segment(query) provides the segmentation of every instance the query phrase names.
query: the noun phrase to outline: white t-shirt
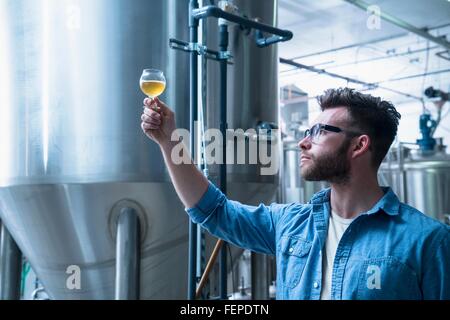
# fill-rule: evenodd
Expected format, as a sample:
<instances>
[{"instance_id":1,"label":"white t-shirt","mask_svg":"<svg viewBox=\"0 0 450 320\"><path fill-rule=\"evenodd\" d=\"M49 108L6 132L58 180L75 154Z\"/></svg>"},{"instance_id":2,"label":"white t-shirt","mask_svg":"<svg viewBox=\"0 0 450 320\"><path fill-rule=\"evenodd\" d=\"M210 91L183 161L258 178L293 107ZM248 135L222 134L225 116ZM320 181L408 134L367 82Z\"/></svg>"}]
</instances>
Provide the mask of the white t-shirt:
<instances>
[{"instance_id":1,"label":"white t-shirt","mask_svg":"<svg viewBox=\"0 0 450 320\"><path fill-rule=\"evenodd\" d=\"M320 299L323 300L331 300L331 291L332 273L334 261L335 256L338 245L342 236L347 228L356 217L349 219L345 219L341 217L333 211L332 212L329 219L329 223L327 236L326 240L325 245L322 251L322 289Z\"/></svg>"}]
</instances>

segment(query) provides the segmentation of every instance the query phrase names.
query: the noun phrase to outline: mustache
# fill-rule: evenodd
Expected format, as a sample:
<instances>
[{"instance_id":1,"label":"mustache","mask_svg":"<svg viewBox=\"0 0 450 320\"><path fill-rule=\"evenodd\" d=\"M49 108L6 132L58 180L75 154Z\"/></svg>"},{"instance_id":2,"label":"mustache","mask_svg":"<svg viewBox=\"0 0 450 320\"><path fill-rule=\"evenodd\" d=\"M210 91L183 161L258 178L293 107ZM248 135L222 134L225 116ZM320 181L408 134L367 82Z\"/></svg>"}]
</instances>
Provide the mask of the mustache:
<instances>
[{"instance_id":1,"label":"mustache","mask_svg":"<svg viewBox=\"0 0 450 320\"><path fill-rule=\"evenodd\" d=\"M304 157L308 158L313 159L313 156L311 154L303 153L305 152L300 152L300 158Z\"/></svg>"}]
</instances>

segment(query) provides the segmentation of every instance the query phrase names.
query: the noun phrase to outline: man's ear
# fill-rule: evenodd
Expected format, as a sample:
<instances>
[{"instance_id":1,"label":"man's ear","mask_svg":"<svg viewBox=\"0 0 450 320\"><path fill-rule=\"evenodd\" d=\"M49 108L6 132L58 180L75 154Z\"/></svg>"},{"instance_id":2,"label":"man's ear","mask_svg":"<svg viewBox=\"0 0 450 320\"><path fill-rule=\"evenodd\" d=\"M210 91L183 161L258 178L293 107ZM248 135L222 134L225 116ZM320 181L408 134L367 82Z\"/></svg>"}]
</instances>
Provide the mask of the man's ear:
<instances>
[{"instance_id":1,"label":"man's ear","mask_svg":"<svg viewBox=\"0 0 450 320\"><path fill-rule=\"evenodd\" d=\"M367 135L361 135L355 138L354 137L354 141L352 145L352 157L355 158L361 156L367 152L371 149L371 140L369 136Z\"/></svg>"}]
</instances>

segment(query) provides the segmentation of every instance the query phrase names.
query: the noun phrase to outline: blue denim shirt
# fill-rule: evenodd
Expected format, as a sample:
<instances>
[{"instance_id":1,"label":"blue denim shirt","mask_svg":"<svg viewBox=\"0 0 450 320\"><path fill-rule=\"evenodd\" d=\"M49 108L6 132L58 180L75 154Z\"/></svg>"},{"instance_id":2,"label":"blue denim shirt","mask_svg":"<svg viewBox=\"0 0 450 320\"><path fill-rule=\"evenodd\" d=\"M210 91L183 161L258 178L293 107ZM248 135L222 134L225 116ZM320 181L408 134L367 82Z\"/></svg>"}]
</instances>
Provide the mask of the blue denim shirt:
<instances>
[{"instance_id":1,"label":"blue denim shirt","mask_svg":"<svg viewBox=\"0 0 450 320\"><path fill-rule=\"evenodd\" d=\"M337 248L332 273L331 299L450 299L450 228L400 201L390 188L383 188L385 194L372 209L360 215L352 222L343 235ZM291 203L251 206L227 199L211 182L206 192L195 207L186 209L193 221L200 224L212 234L237 246L261 253L276 255L277 267L277 299L319 299L322 285L322 249L326 239L330 210L330 189L325 189L314 195L308 204Z\"/></svg>"}]
</instances>

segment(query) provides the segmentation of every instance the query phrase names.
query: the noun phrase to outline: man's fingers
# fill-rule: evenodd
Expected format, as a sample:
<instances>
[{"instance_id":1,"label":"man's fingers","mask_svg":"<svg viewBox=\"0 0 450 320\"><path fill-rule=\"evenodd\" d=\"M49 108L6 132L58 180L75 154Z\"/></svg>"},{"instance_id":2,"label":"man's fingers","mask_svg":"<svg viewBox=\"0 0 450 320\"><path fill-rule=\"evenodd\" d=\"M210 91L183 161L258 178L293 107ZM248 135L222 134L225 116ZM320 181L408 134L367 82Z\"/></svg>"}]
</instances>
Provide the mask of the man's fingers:
<instances>
[{"instance_id":1,"label":"man's fingers","mask_svg":"<svg viewBox=\"0 0 450 320\"><path fill-rule=\"evenodd\" d=\"M144 130L155 130L160 128L158 127L160 126L149 123L143 122L142 121L141 126Z\"/></svg>"},{"instance_id":2,"label":"man's fingers","mask_svg":"<svg viewBox=\"0 0 450 320\"><path fill-rule=\"evenodd\" d=\"M153 99L146 97L148 98L143 99L145 100L143 101L145 106L149 106L150 108L151 104L155 103L154 102Z\"/></svg>"},{"instance_id":3,"label":"man's fingers","mask_svg":"<svg viewBox=\"0 0 450 320\"><path fill-rule=\"evenodd\" d=\"M162 108L160 108L155 100L150 98L145 98L143 102L144 102L144 108L148 108L157 111L158 111Z\"/></svg>"},{"instance_id":4,"label":"man's fingers","mask_svg":"<svg viewBox=\"0 0 450 320\"><path fill-rule=\"evenodd\" d=\"M144 108L143 112L148 116L153 117L151 118L161 119L161 114L156 111L153 110L148 108Z\"/></svg>"},{"instance_id":5,"label":"man's fingers","mask_svg":"<svg viewBox=\"0 0 450 320\"><path fill-rule=\"evenodd\" d=\"M148 97L144 99L144 106L157 111L161 110L166 112L164 113L169 113L173 111L163 102L157 97L153 98L155 99L149 98Z\"/></svg>"},{"instance_id":6,"label":"man's fingers","mask_svg":"<svg viewBox=\"0 0 450 320\"><path fill-rule=\"evenodd\" d=\"M145 114L144 113L141 117L141 119L143 122L155 124L155 125L159 125L161 124L161 120L157 118L152 117Z\"/></svg>"},{"instance_id":7,"label":"man's fingers","mask_svg":"<svg viewBox=\"0 0 450 320\"><path fill-rule=\"evenodd\" d=\"M167 114L171 112L173 111L165 104L165 103L158 99L160 98L156 97L154 100L159 108L163 111L163 113Z\"/></svg>"}]
</instances>

